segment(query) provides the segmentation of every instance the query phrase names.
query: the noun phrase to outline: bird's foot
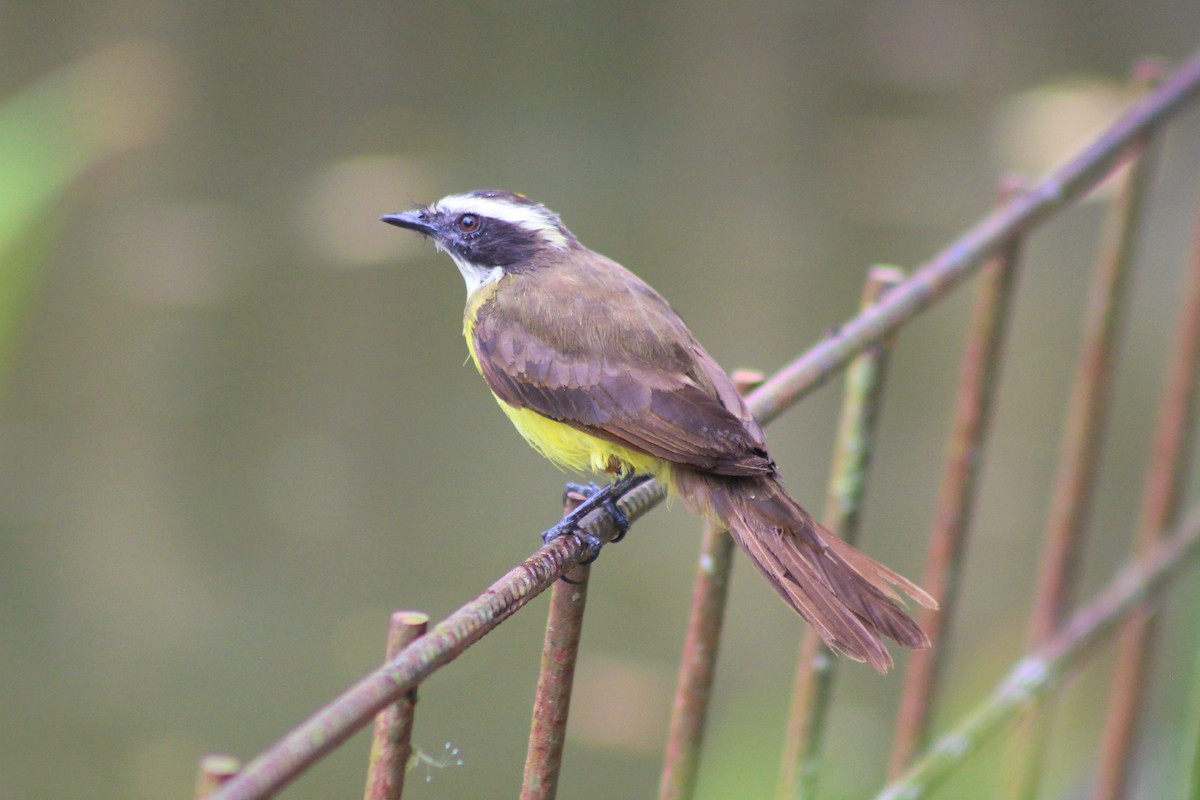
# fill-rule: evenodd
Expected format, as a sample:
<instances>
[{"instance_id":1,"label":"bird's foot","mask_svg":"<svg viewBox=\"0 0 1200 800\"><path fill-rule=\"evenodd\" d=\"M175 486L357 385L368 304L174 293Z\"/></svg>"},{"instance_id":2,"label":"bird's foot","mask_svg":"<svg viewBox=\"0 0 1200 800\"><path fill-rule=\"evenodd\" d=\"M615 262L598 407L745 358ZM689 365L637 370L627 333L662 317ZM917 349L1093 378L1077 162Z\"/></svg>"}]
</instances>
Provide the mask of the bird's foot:
<instances>
[{"instance_id":1,"label":"bird's foot","mask_svg":"<svg viewBox=\"0 0 1200 800\"><path fill-rule=\"evenodd\" d=\"M586 501L604 488L593 482L584 483L566 482L564 488L562 499L564 504L573 499L581 501Z\"/></svg>"},{"instance_id":2,"label":"bird's foot","mask_svg":"<svg viewBox=\"0 0 1200 800\"><path fill-rule=\"evenodd\" d=\"M605 541L596 535L580 530L578 522L595 508L604 508L613 520L617 533L608 541L617 542L624 538L631 524L627 516L614 500L639 479L631 475L608 485L566 483L564 491L564 503L573 497L583 500L571 515L572 521L567 525L560 524L543 533L543 540L546 544L562 535L569 533L576 535L584 545L585 552L580 564L589 564L596 560Z\"/></svg>"},{"instance_id":3,"label":"bird's foot","mask_svg":"<svg viewBox=\"0 0 1200 800\"><path fill-rule=\"evenodd\" d=\"M600 486L594 483L581 484L571 482L565 483L564 504L570 496L581 497L585 502L598 497L595 507L603 507L611 517L618 532L609 541L613 543L621 541L627 533L631 525L631 521L617 503L617 499L635 484L641 482L642 477L629 475L604 486Z\"/></svg>"}]
</instances>

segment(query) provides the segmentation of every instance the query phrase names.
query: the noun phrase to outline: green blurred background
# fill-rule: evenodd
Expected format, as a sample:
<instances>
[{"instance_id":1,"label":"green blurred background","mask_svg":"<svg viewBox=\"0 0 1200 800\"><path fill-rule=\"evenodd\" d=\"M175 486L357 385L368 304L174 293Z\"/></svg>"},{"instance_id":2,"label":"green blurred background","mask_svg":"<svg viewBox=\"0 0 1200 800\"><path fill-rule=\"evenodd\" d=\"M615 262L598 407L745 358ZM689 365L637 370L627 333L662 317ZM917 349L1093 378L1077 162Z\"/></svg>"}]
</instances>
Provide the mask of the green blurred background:
<instances>
[{"instance_id":1,"label":"green blurred background","mask_svg":"<svg viewBox=\"0 0 1200 800\"><path fill-rule=\"evenodd\" d=\"M1179 60L1196 46L1200 9L1193 0L1145 3L924 0L776 3L191 3L168 0L89 2L0 3L0 774L0 798L144 798L188 796L197 757L213 750L249 757L380 661L389 611L415 607L441 618L535 548L537 533L557 515L563 477L520 442L464 359L461 280L446 257L377 221L379 214L475 187L518 189L558 210L584 242L630 266L663 291L724 366L775 369L852 313L869 263L918 264L989 207L1001 172L1041 173L1129 102L1123 75L1141 53ZM941 716L953 720L1019 655L1101 206L1090 202L1038 234L1028 249ZM597 565L562 785L571 798L647 797L654 791L697 544L698 522L679 509L653 514ZM1200 176L1200 127L1194 112L1168 136L1142 243L1082 587L1092 591L1122 562L1130 536ZM864 548L904 574L921 576L969 293L963 291L904 332L896 352L863 534ZM422 688L415 742L435 757L450 740L464 765L413 774L410 798L514 797L519 784L545 605L539 601ZM700 796L763 797L772 792L799 623L742 562L738 563ZM1197 585L1190 575L1171 595L1139 765L1139 795L1161 797L1183 778ZM828 797L860 797L882 781L900 670L883 679L855 664L843 671L829 739ZM1046 797L1078 797L1087 787L1108 678L1108 650L1059 702ZM832 384L770 429L773 451L798 496L819 510L839 392ZM356 796L363 780L367 741L361 736L285 793L295 798ZM991 747L942 797L993 797L1005 771L1004 747Z\"/></svg>"}]
</instances>

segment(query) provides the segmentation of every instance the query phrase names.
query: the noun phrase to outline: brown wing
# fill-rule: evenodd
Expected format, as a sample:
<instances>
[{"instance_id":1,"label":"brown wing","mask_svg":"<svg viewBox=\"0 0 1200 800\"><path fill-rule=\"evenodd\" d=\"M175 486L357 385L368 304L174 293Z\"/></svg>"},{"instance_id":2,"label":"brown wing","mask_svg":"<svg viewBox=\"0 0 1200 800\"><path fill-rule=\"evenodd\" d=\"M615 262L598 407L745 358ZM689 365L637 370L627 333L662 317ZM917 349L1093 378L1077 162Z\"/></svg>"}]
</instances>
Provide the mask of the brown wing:
<instances>
[{"instance_id":1,"label":"brown wing","mask_svg":"<svg viewBox=\"0 0 1200 800\"><path fill-rule=\"evenodd\" d=\"M474 345L482 374L492 390L509 405L529 409L615 443L677 463L724 475L762 475L774 471L760 430L726 376L657 293L614 262L589 253L596 261L596 270L540 269L534 281L531 275L511 275L489 303L480 308L473 331Z\"/></svg>"}]
</instances>

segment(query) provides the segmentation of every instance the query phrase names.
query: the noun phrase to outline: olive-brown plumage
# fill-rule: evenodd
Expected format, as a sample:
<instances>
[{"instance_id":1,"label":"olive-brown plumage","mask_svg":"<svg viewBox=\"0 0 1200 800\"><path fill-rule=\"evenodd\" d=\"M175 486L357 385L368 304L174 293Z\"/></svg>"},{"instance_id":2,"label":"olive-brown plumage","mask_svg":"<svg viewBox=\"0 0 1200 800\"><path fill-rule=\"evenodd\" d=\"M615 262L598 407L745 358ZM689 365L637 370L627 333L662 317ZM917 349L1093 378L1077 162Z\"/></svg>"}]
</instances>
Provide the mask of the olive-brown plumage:
<instances>
[{"instance_id":1,"label":"olive-brown plumage","mask_svg":"<svg viewBox=\"0 0 1200 800\"><path fill-rule=\"evenodd\" d=\"M761 475L773 472L761 429L744 406L726 375L699 345L679 318L653 289L613 261L593 255L590 270L573 270L569 258L551 259L536 270L508 275L492 299L478 309L473 330L474 348L484 378L497 397L511 405L531 409L595 435L669 461L725 475ZM587 324L589 320L603 320L603 324Z\"/></svg>"},{"instance_id":2,"label":"olive-brown plumage","mask_svg":"<svg viewBox=\"0 0 1200 800\"><path fill-rule=\"evenodd\" d=\"M636 470L654 473L693 511L721 521L775 590L817 630L830 647L884 672L892 663L881 635L913 649L929 646L928 638L897 604L897 590L930 607L934 601L915 585L846 544L814 521L784 489L760 428L729 379L658 292L622 266L583 247L552 212L515 194L486 191L449 197L428 208L384 217L385 221L422 232L453 257L469 286L465 331L475 364L505 411L534 447L564 466L598 468L617 473Z\"/></svg>"}]
</instances>

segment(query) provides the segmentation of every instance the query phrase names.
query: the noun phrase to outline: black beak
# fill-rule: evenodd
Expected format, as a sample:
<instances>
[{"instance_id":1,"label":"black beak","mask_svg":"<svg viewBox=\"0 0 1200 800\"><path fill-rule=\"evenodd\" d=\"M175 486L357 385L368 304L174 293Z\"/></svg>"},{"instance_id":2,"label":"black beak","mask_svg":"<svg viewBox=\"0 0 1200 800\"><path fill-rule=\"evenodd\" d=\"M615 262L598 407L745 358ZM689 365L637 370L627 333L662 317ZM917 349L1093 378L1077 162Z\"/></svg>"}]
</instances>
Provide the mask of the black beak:
<instances>
[{"instance_id":1,"label":"black beak","mask_svg":"<svg viewBox=\"0 0 1200 800\"><path fill-rule=\"evenodd\" d=\"M433 236L436 230L428 213L422 210L412 210L384 215L381 220L389 224L415 231L427 236Z\"/></svg>"}]
</instances>

